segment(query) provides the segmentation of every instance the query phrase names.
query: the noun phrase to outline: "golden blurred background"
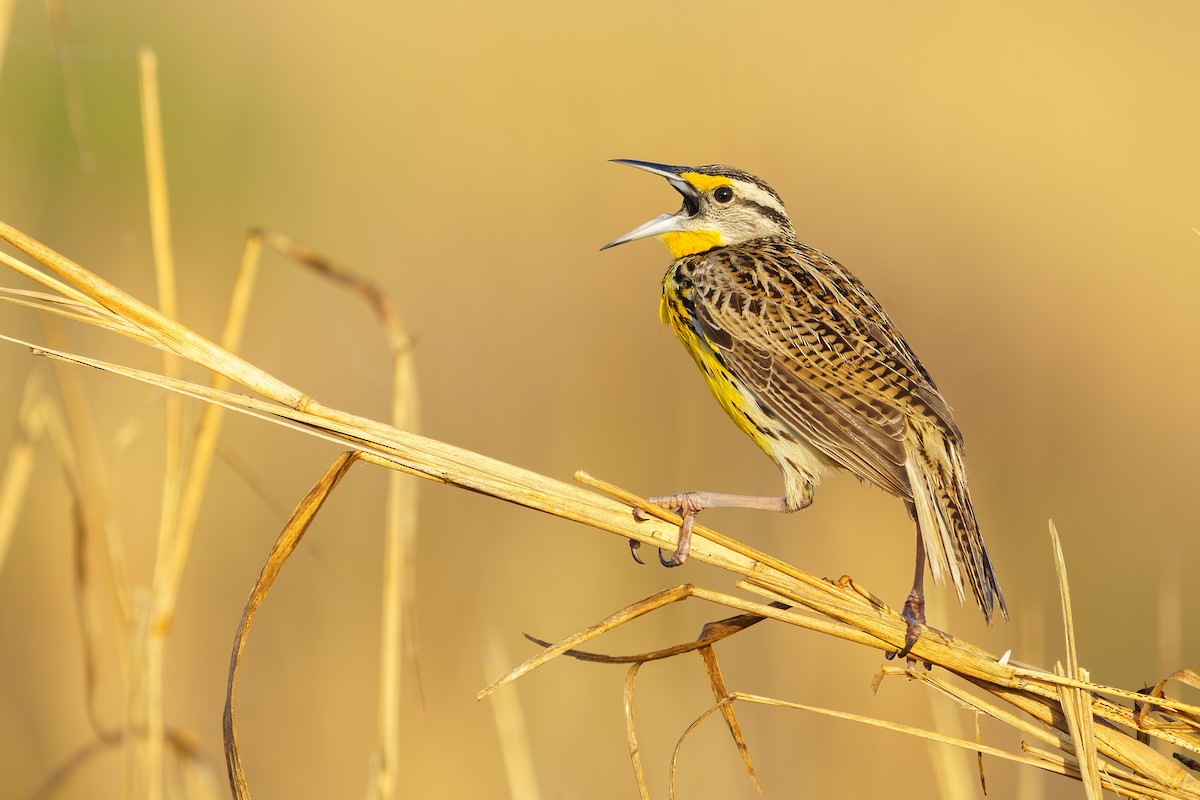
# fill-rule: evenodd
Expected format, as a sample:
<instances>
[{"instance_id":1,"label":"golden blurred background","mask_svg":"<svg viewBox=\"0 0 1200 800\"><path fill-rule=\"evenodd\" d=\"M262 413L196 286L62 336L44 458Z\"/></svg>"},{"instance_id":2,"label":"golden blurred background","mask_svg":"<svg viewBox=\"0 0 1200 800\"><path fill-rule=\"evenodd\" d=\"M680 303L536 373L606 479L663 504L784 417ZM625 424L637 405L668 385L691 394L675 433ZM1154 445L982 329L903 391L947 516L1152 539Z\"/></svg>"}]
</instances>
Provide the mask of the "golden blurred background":
<instances>
[{"instance_id":1,"label":"golden blurred background","mask_svg":"<svg viewBox=\"0 0 1200 800\"><path fill-rule=\"evenodd\" d=\"M1081 660L1099 682L1136 689L1200 657L1188 609L1199 603L1194 509L1200 266L1200 6L1188 2L888 3L293 3L68 2L61 62L44 2L15 2L0 74L0 217L145 299L154 300L135 64L140 45L157 51L183 322L215 338L247 228L274 228L380 282L416 339L423 433L565 480L579 467L644 495L694 489L770 494L782 487L776 469L726 420L657 313L659 281L670 258L655 241L599 253L598 246L679 202L662 181L605 162L617 156L685 164L728 163L762 175L785 197L801 238L836 257L871 286L936 378L964 430L974 498L1013 616L991 630L945 588L930 591L930 623L1019 659L1050 666L1065 653L1046 521L1061 531L1072 583ZM534 651L521 632L555 640L657 590L686 581L730 591L729 576L698 564L673 571L634 564L620 539L449 487L421 486L414 649L405 657L401 790L408 797L507 797L492 707L474 694L496 676L480 663L484 641L499 636L513 665ZM359 465L335 494L262 610L239 681L240 736L255 797L361 797L375 734L383 474ZM246 419L230 419L167 645L166 719L207 754L223 794L220 721L230 644L244 600L281 524L337 451L329 445ZM25 797L90 739L74 598L68 494L47 445L0 579L0 797ZM389 385L383 341L357 301L268 254L244 355L329 405L385 419ZM936 795L929 745L835 719L751 707L742 719L768 797ZM812 508L792 517L716 510L705 521L821 576L848 574L898 607L909 587L913 534L900 502L840 476L825 481ZM516 684L543 798L635 797L620 698L624 669L557 660ZM895 679L871 694L879 653L763 624L718 647L731 688L931 727L928 692ZM113 521L138 582L150 578L161 475L162 394L88 370L85 380L113 476ZM643 754L656 796L664 796L672 746L712 697L694 656L643 669L638 710ZM757 797L715 718L688 741L679 764L681 797ZM597 644L605 652L637 652L688 639L725 611L696 601L664 611ZM0 447L8 450L26 377L52 370L17 346L0 347ZM1078 796L1079 786L988 760L992 797ZM57 797L118 797L123 767L116 751L73 773ZM118 725L123 693L115 651L99 664L98 716ZM84 351L154 369L154 354L73 330ZM39 338L34 316L4 305L0 331ZM1014 749L1012 731L984 723L984 740ZM79 96L78 137L68 123L69 91ZM965 711L952 735L975 735Z\"/></svg>"}]
</instances>

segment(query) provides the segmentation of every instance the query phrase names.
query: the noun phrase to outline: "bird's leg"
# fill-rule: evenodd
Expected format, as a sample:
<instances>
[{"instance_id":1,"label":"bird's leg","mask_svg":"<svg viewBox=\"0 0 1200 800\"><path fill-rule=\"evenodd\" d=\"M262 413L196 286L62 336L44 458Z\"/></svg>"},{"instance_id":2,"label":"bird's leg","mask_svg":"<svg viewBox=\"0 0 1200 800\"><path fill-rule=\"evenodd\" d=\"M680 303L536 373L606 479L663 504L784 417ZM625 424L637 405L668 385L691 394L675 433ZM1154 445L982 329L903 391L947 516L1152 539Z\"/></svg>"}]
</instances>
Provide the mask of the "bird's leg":
<instances>
[{"instance_id":1,"label":"bird's leg","mask_svg":"<svg viewBox=\"0 0 1200 800\"><path fill-rule=\"evenodd\" d=\"M691 539L695 518L703 509L715 507L736 507L790 513L805 507L812 502L811 483L800 502L790 502L788 497L754 496L704 492L685 492L668 496L649 498L650 502L679 514L683 520L680 526L677 548L670 558L664 558L660 552L660 562L667 567L675 567L684 563L689 556ZM646 519L645 513L635 509L634 516L640 520Z\"/></svg>"},{"instance_id":2,"label":"bird's leg","mask_svg":"<svg viewBox=\"0 0 1200 800\"><path fill-rule=\"evenodd\" d=\"M917 537L914 580L913 587L905 602L901 615L907 624L905 647L894 656L906 657L910 664L916 660L909 656L911 650L919 638L926 622L923 586L925 569L926 555L922 535L918 525Z\"/></svg>"}]
</instances>

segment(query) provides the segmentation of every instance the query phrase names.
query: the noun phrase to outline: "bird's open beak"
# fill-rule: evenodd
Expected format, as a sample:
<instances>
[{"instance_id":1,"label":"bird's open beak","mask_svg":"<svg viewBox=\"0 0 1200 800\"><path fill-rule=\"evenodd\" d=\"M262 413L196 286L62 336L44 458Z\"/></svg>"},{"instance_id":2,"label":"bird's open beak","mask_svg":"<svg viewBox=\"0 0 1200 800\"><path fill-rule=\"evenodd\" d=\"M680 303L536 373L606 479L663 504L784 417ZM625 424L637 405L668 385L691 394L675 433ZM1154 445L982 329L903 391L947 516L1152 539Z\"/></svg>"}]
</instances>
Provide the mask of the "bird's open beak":
<instances>
[{"instance_id":1,"label":"bird's open beak","mask_svg":"<svg viewBox=\"0 0 1200 800\"><path fill-rule=\"evenodd\" d=\"M681 173L689 171L690 167L675 166L628 159L613 159L615 163L625 164L664 177L683 197L683 204L680 210L674 214L663 214L599 248L604 250L623 243L662 234L688 230L683 223L698 212L701 195L688 181L681 177Z\"/></svg>"}]
</instances>

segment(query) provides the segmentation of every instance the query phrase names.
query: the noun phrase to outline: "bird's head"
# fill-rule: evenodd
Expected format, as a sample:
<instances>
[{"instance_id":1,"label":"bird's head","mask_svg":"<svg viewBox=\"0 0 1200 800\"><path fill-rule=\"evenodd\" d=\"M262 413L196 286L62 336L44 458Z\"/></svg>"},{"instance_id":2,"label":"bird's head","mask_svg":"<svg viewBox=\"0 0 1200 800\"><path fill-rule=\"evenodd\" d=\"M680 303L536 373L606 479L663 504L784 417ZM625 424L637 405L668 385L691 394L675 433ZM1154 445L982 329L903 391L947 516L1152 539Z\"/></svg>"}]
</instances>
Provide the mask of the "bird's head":
<instances>
[{"instance_id":1,"label":"bird's head","mask_svg":"<svg viewBox=\"0 0 1200 800\"><path fill-rule=\"evenodd\" d=\"M604 246L602 250L627 242L657 235L677 259L712 249L766 237L794 238L794 232L782 200L772 188L755 176L723 165L696 167L668 165L616 158L615 163L625 164L664 177L683 197L682 207L674 214L664 214L638 227Z\"/></svg>"}]
</instances>

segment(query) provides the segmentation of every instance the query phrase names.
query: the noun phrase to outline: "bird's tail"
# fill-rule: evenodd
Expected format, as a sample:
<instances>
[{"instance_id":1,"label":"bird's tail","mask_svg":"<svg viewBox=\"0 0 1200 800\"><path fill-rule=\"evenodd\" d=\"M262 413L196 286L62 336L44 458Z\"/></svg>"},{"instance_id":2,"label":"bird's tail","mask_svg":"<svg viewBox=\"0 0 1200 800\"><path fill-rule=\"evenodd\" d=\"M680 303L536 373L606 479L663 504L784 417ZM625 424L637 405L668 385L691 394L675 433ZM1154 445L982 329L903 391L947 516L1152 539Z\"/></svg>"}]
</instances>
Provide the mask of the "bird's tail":
<instances>
[{"instance_id":1,"label":"bird's tail","mask_svg":"<svg viewBox=\"0 0 1200 800\"><path fill-rule=\"evenodd\" d=\"M964 577L987 620L991 624L996 607L1007 620L1007 608L984 541L980 533L966 484L966 478L959 447L940 432L922 430L925 426L911 425L907 468L918 525L935 582L940 583L945 573L949 574L961 603L964 599Z\"/></svg>"}]
</instances>

